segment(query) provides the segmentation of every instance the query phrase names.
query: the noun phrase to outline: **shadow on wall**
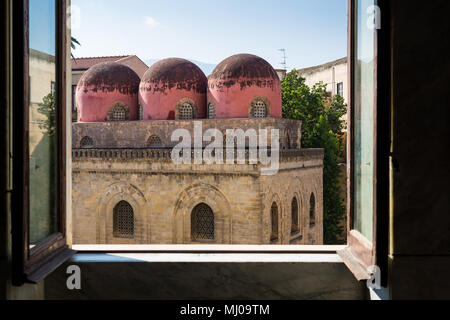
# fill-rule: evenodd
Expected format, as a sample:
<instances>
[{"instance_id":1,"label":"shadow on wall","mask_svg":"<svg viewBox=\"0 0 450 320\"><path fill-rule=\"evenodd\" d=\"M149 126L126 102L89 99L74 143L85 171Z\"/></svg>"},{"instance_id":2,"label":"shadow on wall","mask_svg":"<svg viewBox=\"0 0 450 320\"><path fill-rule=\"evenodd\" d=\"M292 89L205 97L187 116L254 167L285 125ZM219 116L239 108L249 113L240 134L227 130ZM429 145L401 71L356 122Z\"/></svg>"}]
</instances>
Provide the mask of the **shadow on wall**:
<instances>
[{"instance_id":1,"label":"shadow on wall","mask_svg":"<svg viewBox=\"0 0 450 320\"><path fill-rule=\"evenodd\" d=\"M57 207L56 202L58 198L56 188L56 135L50 136L44 132L42 137L32 152L30 158L30 243L35 244L41 241L56 231L57 219L56 209Z\"/></svg>"}]
</instances>

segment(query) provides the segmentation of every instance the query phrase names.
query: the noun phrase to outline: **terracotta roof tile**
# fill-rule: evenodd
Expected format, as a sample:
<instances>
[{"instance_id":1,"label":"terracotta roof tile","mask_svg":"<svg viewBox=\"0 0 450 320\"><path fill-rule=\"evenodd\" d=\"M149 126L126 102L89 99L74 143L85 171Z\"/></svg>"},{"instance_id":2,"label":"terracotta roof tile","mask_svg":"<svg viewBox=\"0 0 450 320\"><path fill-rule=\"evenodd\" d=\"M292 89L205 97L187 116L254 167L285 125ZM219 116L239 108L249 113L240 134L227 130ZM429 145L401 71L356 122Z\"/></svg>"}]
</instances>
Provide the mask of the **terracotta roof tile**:
<instances>
[{"instance_id":1,"label":"terracotta roof tile","mask_svg":"<svg viewBox=\"0 0 450 320\"><path fill-rule=\"evenodd\" d=\"M125 55L121 56L94 57L79 58L72 59L72 70L87 70L91 67L99 63L108 62L116 62L127 66L134 70L139 76L141 78L148 69L148 66L140 59L135 55Z\"/></svg>"},{"instance_id":2,"label":"terracotta roof tile","mask_svg":"<svg viewBox=\"0 0 450 320\"><path fill-rule=\"evenodd\" d=\"M118 56L100 57L92 57L80 58L72 59L72 70L81 70L88 69L94 65L99 63L106 62L116 62L121 59L128 57L130 57L126 55L122 56Z\"/></svg>"}]
</instances>

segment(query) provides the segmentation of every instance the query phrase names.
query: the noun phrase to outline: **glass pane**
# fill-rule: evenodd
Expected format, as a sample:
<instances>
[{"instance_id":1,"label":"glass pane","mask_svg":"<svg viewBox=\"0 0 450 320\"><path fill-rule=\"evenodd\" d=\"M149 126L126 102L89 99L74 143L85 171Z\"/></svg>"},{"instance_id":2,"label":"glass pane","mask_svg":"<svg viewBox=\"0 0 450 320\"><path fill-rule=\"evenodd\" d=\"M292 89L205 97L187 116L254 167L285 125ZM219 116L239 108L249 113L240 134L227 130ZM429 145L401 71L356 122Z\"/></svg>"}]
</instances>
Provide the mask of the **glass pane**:
<instances>
[{"instance_id":1,"label":"glass pane","mask_svg":"<svg viewBox=\"0 0 450 320\"><path fill-rule=\"evenodd\" d=\"M55 30L56 18L55 0L29 0L29 34L30 38L29 63L29 75L30 87L29 96L30 102L29 113L30 187L30 247L34 246L52 234L58 231L57 224L57 165L57 155L56 98L57 91L55 58L56 42L56 34Z\"/></svg>"},{"instance_id":2,"label":"glass pane","mask_svg":"<svg viewBox=\"0 0 450 320\"><path fill-rule=\"evenodd\" d=\"M374 194L374 119L375 97L374 87L375 83L375 29L371 27L371 21L373 21L373 13L368 13L370 7L376 5L376 1L372 0L358 0L356 5L355 64L354 68L355 72L355 77L354 82L355 86L354 117L354 146L355 150L354 173L354 229L360 232L368 239L373 241L373 216Z\"/></svg>"}]
</instances>

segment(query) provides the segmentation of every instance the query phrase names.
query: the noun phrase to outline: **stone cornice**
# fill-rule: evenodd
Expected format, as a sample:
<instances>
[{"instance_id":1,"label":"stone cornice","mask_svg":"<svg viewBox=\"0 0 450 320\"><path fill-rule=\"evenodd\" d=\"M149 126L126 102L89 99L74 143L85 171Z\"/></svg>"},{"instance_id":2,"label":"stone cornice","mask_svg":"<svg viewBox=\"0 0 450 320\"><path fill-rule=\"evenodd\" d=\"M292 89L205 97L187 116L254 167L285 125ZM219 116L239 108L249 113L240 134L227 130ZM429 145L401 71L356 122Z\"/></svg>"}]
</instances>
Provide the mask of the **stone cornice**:
<instances>
[{"instance_id":1,"label":"stone cornice","mask_svg":"<svg viewBox=\"0 0 450 320\"><path fill-rule=\"evenodd\" d=\"M72 149L72 155L73 161L82 161L85 159L101 159L108 160L131 161L148 159L154 162L171 162L172 160L171 155L172 149L164 148L157 149ZM299 149L297 150L280 150L280 158L281 162L290 162L319 159L323 161L324 153L324 149ZM194 150L190 152L193 160L196 152L203 152ZM247 161L249 158L249 151L247 148L245 155Z\"/></svg>"}]
</instances>

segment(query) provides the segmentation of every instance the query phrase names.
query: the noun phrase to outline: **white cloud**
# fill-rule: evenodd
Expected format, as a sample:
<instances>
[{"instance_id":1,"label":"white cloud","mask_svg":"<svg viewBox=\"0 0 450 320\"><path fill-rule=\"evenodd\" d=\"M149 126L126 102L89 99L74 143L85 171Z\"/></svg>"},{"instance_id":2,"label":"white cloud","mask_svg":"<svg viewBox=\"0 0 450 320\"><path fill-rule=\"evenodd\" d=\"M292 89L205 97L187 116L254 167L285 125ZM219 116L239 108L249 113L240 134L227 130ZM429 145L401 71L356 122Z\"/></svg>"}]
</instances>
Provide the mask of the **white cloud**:
<instances>
[{"instance_id":1,"label":"white cloud","mask_svg":"<svg viewBox=\"0 0 450 320\"><path fill-rule=\"evenodd\" d=\"M145 20L145 24L151 27L152 28L154 28L160 25L160 23L158 21L151 17L146 17Z\"/></svg>"}]
</instances>

